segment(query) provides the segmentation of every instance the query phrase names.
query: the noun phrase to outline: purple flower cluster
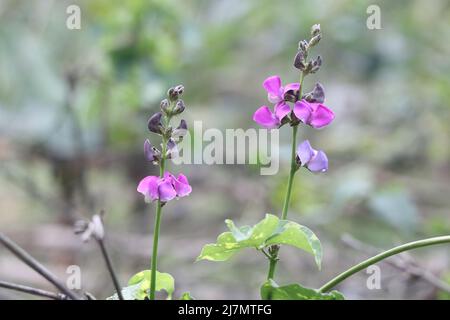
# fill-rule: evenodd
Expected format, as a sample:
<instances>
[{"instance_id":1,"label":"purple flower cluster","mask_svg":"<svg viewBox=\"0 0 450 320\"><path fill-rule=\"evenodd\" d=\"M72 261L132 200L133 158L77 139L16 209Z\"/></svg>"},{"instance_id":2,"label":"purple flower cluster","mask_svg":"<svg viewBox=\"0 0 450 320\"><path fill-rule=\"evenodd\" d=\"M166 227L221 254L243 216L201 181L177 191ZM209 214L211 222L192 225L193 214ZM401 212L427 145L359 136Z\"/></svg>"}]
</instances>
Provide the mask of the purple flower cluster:
<instances>
[{"instance_id":1,"label":"purple flower cluster","mask_svg":"<svg viewBox=\"0 0 450 320\"><path fill-rule=\"evenodd\" d=\"M164 169L166 160L175 158L178 154L178 150L177 143L181 141L187 132L187 125L185 120L181 120L178 126L174 130L170 125L170 121L173 116L180 114L185 110L185 105L183 101L180 97L184 91L184 87L180 85L169 89L167 94L168 98L161 101L160 107L161 111L151 116L148 122L148 128L150 132L162 136L161 150L151 144L147 138L144 143L144 154L146 159L156 165L160 165ZM176 198L184 197L190 194L192 189L185 175L179 174L177 177L169 172L165 172L159 176L148 176L142 179L138 184L137 191L144 195L146 203L157 200L164 203Z\"/></svg>"},{"instance_id":2,"label":"purple flower cluster","mask_svg":"<svg viewBox=\"0 0 450 320\"><path fill-rule=\"evenodd\" d=\"M146 202L158 200L165 202L169 201L175 198L180 198L186 196L190 194L192 190L187 178L183 174L179 174L177 178L169 172L165 172L163 179L158 176L148 176L141 180L137 188L137 191L143 194L145 198Z\"/></svg>"},{"instance_id":3,"label":"purple flower cluster","mask_svg":"<svg viewBox=\"0 0 450 320\"><path fill-rule=\"evenodd\" d=\"M279 76L270 76L263 83L264 88L268 94L268 99L271 103L275 103L273 112L268 106L264 105L257 109L253 116L253 120L262 126L270 129L279 127L286 123L300 121L314 128L321 128L326 126L332 122L334 118L334 114L329 108L322 104L323 101L318 101L311 98L307 100L308 96L307 94L299 101L298 96L300 88L300 83L290 83L283 87ZM318 83L314 90L323 90L323 87ZM294 102L293 111L289 105L289 102Z\"/></svg>"},{"instance_id":4,"label":"purple flower cluster","mask_svg":"<svg viewBox=\"0 0 450 320\"><path fill-rule=\"evenodd\" d=\"M256 110L253 116L253 120L260 125L269 129L279 128L288 123L292 126L297 126L301 123L319 129L328 125L333 121L335 116L332 110L323 104L325 99L324 88L320 83L316 83L312 91L303 95L301 93L303 88L301 83L290 83L283 86L279 76L273 75L264 80L263 87L267 93L269 102L274 104L273 110L265 105L262 106ZM321 37L320 25L314 25L311 31L311 37L310 41L303 40L299 42L299 48L294 60L294 67L302 71L302 82L304 76L319 71L323 59L319 56L315 59L307 61L308 51L320 41ZM298 145L296 155L296 162L299 167L303 166L313 172L324 172L328 170L328 160L326 154L321 150L314 150L307 139Z\"/></svg>"}]
</instances>

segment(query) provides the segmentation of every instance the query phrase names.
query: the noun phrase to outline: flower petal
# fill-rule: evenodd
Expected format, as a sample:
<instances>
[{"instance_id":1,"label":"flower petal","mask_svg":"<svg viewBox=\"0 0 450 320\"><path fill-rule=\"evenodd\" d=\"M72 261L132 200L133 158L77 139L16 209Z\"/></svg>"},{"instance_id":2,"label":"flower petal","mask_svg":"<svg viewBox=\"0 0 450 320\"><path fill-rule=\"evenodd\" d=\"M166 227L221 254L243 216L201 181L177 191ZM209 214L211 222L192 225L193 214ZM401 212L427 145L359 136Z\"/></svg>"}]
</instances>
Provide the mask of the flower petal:
<instances>
[{"instance_id":1,"label":"flower petal","mask_svg":"<svg viewBox=\"0 0 450 320\"><path fill-rule=\"evenodd\" d=\"M297 155L300 160L302 166L303 166L307 165L314 156L316 152L312 147L309 141L307 139L297 146Z\"/></svg>"},{"instance_id":2,"label":"flower petal","mask_svg":"<svg viewBox=\"0 0 450 320\"><path fill-rule=\"evenodd\" d=\"M158 187L159 199L164 202L166 202L175 198L177 194L172 184L172 183L171 179L165 179L165 178L160 180Z\"/></svg>"},{"instance_id":3,"label":"flower petal","mask_svg":"<svg viewBox=\"0 0 450 320\"><path fill-rule=\"evenodd\" d=\"M283 95L284 94L290 91L296 91L300 89L300 83L290 83L286 85L285 86L283 91Z\"/></svg>"},{"instance_id":4,"label":"flower petal","mask_svg":"<svg viewBox=\"0 0 450 320\"><path fill-rule=\"evenodd\" d=\"M268 93L268 97L269 101L273 103L277 103L281 101L283 99L282 95L281 80L279 76L271 76L266 79L263 83L264 90L265 89Z\"/></svg>"},{"instance_id":5,"label":"flower petal","mask_svg":"<svg viewBox=\"0 0 450 320\"><path fill-rule=\"evenodd\" d=\"M149 140L147 138L144 143L144 154L146 159L151 162L155 160L155 155L153 151L153 148Z\"/></svg>"},{"instance_id":6,"label":"flower petal","mask_svg":"<svg viewBox=\"0 0 450 320\"><path fill-rule=\"evenodd\" d=\"M192 190L192 188L189 184L188 180L187 179L183 174L179 174L177 179L174 177L172 182L178 197L182 197L186 196L190 194Z\"/></svg>"},{"instance_id":7,"label":"flower petal","mask_svg":"<svg viewBox=\"0 0 450 320\"><path fill-rule=\"evenodd\" d=\"M283 101L278 103L275 106L275 115L277 119L281 122L283 118L291 112L291 108L290 107L286 102Z\"/></svg>"},{"instance_id":8,"label":"flower petal","mask_svg":"<svg viewBox=\"0 0 450 320\"><path fill-rule=\"evenodd\" d=\"M307 167L310 171L315 172L324 172L328 170L328 159L325 153L321 150L319 150L315 156L311 159L307 165Z\"/></svg>"},{"instance_id":9,"label":"flower petal","mask_svg":"<svg viewBox=\"0 0 450 320\"><path fill-rule=\"evenodd\" d=\"M314 110L311 115L310 123L309 123L312 127L317 128L321 128L329 124L333 121L334 117L334 115L333 111L326 107L325 105L321 104L312 104L313 110Z\"/></svg>"},{"instance_id":10,"label":"flower petal","mask_svg":"<svg viewBox=\"0 0 450 320\"><path fill-rule=\"evenodd\" d=\"M303 122L308 124L308 122L310 119L312 111L312 108L308 102L304 100L300 100L302 101L297 101L294 105L293 111L296 117Z\"/></svg>"},{"instance_id":11,"label":"flower petal","mask_svg":"<svg viewBox=\"0 0 450 320\"><path fill-rule=\"evenodd\" d=\"M158 183L159 177L153 176L147 176L141 180L137 188L137 191L141 193L145 196L146 201L149 200L153 200L151 201L158 199Z\"/></svg>"},{"instance_id":12,"label":"flower petal","mask_svg":"<svg viewBox=\"0 0 450 320\"><path fill-rule=\"evenodd\" d=\"M278 127L279 123L279 121L270 109L266 106L261 106L260 108L256 110L253 116L253 120L257 123L264 127L269 128L274 128Z\"/></svg>"}]
</instances>

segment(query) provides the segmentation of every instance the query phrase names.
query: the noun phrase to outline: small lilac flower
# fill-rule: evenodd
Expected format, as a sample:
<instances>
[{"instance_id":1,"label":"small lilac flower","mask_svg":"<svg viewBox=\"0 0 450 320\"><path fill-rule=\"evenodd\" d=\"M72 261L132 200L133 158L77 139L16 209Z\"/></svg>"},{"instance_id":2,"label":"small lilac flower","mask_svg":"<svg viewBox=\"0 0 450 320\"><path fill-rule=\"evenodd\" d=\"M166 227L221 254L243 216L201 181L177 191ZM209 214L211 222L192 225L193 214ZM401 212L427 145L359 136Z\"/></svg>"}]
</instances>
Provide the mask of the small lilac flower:
<instances>
[{"instance_id":1,"label":"small lilac flower","mask_svg":"<svg viewBox=\"0 0 450 320\"><path fill-rule=\"evenodd\" d=\"M312 148L308 140L306 140L297 146L297 155L296 160L299 165L303 166L313 172L324 172L328 170L328 159L325 153L321 150L316 150Z\"/></svg>"},{"instance_id":2,"label":"small lilac flower","mask_svg":"<svg viewBox=\"0 0 450 320\"><path fill-rule=\"evenodd\" d=\"M158 199L163 202L167 202L177 197L183 197L188 195L192 190L186 177L182 174L180 174L176 177L168 172L167 171L162 179L158 176L148 176L142 179L137 187L137 191L143 194L145 198L146 202L154 201Z\"/></svg>"},{"instance_id":3,"label":"small lilac flower","mask_svg":"<svg viewBox=\"0 0 450 320\"><path fill-rule=\"evenodd\" d=\"M311 103L303 99L295 103L293 110L295 116L304 123L313 127L314 128L321 128L329 124L333 121L334 117L334 113L329 108L324 105L320 103Z\"/></svg>"},{"instance_id":4,"label":"small lilac flower","mask_svg":"<svg viewBox=\"0 0 450 320\"><path fill-rule=\"evenodd\" d=\"M149 140L147 138L144 143L144 154L146 159L151 162L156 162L159 160L160 152L159 150L152 146Z\"/></svg>"}]
</instances>

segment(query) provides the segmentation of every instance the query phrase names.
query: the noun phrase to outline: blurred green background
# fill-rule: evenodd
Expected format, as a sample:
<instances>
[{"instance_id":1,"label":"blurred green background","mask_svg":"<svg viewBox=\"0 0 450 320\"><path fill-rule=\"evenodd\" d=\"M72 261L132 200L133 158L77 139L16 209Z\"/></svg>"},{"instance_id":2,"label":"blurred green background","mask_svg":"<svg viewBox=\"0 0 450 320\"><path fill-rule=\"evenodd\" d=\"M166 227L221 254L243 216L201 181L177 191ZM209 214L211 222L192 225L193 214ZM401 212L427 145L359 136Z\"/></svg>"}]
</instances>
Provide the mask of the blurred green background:
<instances>
[{"instance_id":1,"label":"blurred green background","mask_svg":"<svg viewBox=\"0 0 450 320\"><path fill-rule=\"evenodd\" d=\"M235 0L193 1L131 0L51 1L1 0L0 13L0 228L65 279L67 265L75 264L81 267L83 288L103 299L114 292L95 243L82 244L70 229L73 220L105 209L109 248L123 284L136 271L149 268L154 210L135 190L139 179L158 170L145 161L142 151L148 117L156 111L168 87L181 83L186 87L184 99L188 108L183 115L190 125L194 120L203 121L203 128L256 128L251 114L267 100L260 83L269 75L279 74L285 82L297 81L299 75L292 65L298 41L308 36L311 24L320 23L324 37L313 53L322 55L324 62L320 72L305 79L306 90L319 80L326 88L326 103L337 115L333 125L321 131L302 128L299 135L326 151L331 162L328 174L316 175L303 171L296 176L290 219L309 226L321 239L324 249L323 269L318 271L311 256L290 248L282 248L277 280L281 284L296 282L315 288L371 253L345 244L341 239L345 233L377 248L386 248L415 239L450 233L450 3L445 0L377 1L301 1ZM193 262L203 246L225 230L223 220L231 217L237 224L254 224L267 212L280 213L288 171L290 129L281 128L282 167L278 176L261 176L254 166L194 165L170 168L175 172L184 171L194 188L191 196L166 206L161 232L159 270L175 275L177 294L189 290L194 297L204 299L259 298L259 287L265 278L267 264L262 254L240 254L227 263ZM367 273L362 272L338 287L350 299L449 299L441 285L450 282L450 251L448 245L414 251L397 262L405 268L381 263L382 289L373 291L366 288ZM47 288L48 284L0 247L0 279ZM81 30L66 29L66 7L72 3L81 6ZM381 30L368 30L366 8L372 3L381 6ZM411 271L414 266L441 279L440 286ZM0 298L29 297L0 289Z\"/></svg>"}]
</instances>

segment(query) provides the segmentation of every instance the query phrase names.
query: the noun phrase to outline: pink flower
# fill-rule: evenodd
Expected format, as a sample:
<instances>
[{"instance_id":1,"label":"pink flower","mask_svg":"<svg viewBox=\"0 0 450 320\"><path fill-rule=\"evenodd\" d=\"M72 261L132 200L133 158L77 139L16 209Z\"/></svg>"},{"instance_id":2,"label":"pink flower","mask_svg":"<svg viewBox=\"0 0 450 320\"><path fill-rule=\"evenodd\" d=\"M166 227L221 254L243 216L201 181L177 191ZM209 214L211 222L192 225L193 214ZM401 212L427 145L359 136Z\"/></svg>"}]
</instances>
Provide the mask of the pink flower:
<instances>
[{"instance_id":1,"label":"pink flower","mask_svg":"<svg viewBox=\"0 0 450 320\"><path fill-rule=\"evenodd\" d=\"M264 88L268 94L268 100L273 103L275 103L274 112L268 107L264 105L257 109L253 116L253 120L262 126L268 128L275 128L280 126L284 118L291 112L291 108L285 101L288 96L295 96L300 87L300 83L292 83L288 84L284 87L281 86L281 80L279 76L270 76L263 83Z\"/></svg>"},{"instance_id":2,"label":"pink flower","mask_svg":"<svg viewBox=\"0 0 450 320\"><path fill-rule=\"evenodd\" d=\"M178 197L178 198L186 196L191 193L192 189L186 177L182 174L180 174L176 177L167 171L162 179L158 176L148 176L142 179L137 187L137 191L143 194L145 198L146 202L154 201L159 199L163 202L166 202Z\"/></svg>"},{"instance_id":3,"label":"pink flower","mask_svg":"<svg viewBox=\"0 0 450 320\"><path fill-rule=\"evenodd\" d=\"M285 101L285 94L291 91L298 91L300 87L300 83L290 83L283 87L281 85L281 80L279 76L271 76L266 79L263 83L263 88L267 91L268 95L268 100L272 103L279 103Z\"/></svg>"},{"instance_id":4,"label":"pink flower","mask_svg":"<svg viewBox=\"0 0 450 320\"><path fill-rule=\"evenodd\" d=\"M321 128L329 124L333 121L334 117L334 113L329 108L324 105L320 103L311 103L303 99L295 103L293 110L295 116L304 123L313 127L314 128Z\"/></svg>"}]
</instances>

